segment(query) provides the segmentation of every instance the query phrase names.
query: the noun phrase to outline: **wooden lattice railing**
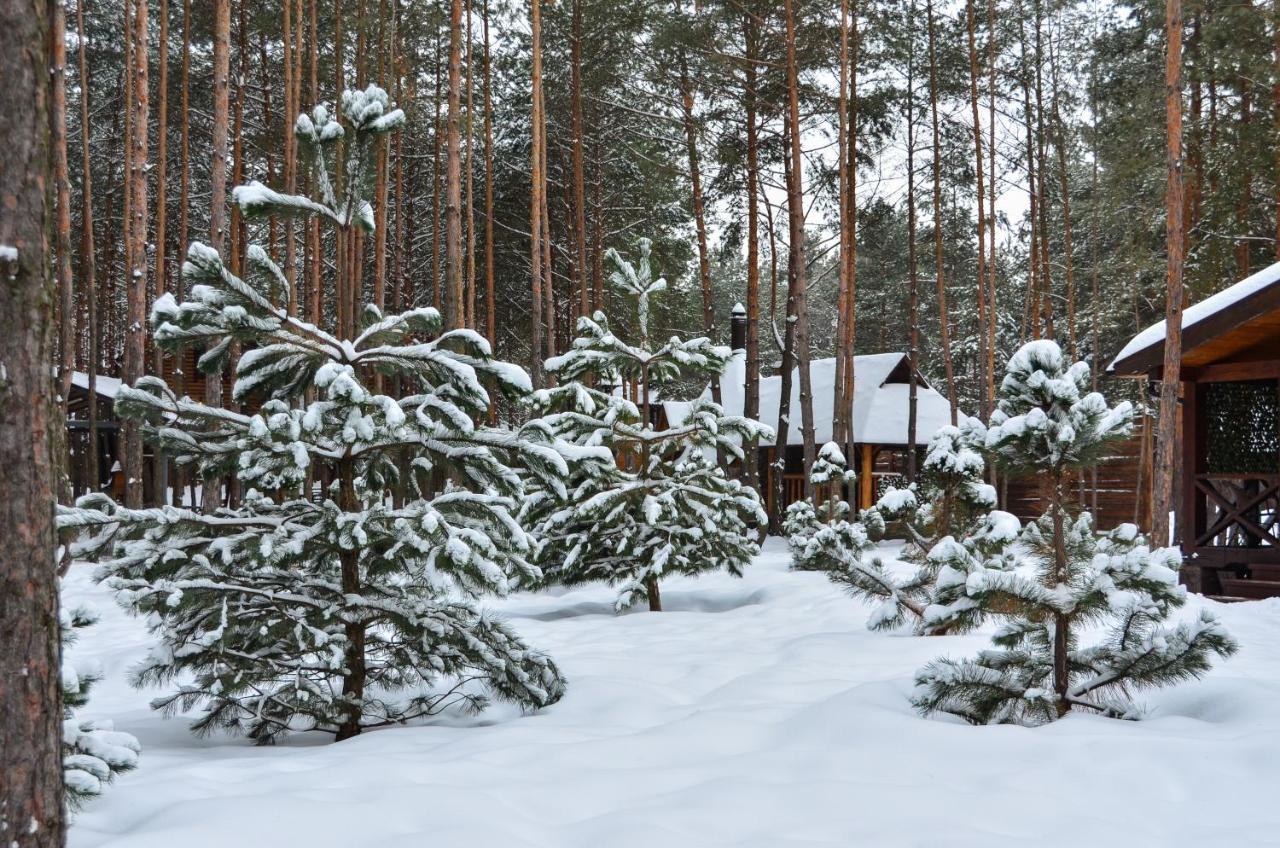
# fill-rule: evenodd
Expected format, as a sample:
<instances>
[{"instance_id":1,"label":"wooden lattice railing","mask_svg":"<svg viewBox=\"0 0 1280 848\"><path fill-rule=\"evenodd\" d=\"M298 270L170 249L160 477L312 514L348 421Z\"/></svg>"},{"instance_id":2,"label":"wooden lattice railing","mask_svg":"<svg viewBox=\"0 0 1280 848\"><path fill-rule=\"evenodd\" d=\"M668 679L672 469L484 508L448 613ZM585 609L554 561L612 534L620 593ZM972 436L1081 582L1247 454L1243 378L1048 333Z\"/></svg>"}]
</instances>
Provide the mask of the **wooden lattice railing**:
<instances>
[{"instance_id":1,"label":"wooden lattice railing","mask_svg":"<svg viewBox=\"0 0 1280 848\"><path fill-rule=\"evenodd\" d=\"M1190 527L1194 541L1193 547L1198 553L1207 549L1248 549L1271 548L1273 554L1280 554L1280 550L1275 550L1280 544L1280 474L1225 474L1203 473L1195 475L1194 512Z\"/></svg>"}]
</instances>

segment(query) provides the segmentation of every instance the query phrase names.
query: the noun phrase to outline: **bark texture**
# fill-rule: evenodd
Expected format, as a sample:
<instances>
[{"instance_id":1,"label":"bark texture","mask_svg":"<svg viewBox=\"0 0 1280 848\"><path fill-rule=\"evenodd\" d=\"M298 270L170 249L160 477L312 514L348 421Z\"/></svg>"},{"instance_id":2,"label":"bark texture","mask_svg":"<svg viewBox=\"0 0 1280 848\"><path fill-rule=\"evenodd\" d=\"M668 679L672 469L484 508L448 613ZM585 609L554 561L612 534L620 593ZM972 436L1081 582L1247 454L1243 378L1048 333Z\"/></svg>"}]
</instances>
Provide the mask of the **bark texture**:
<instances>
[{"instance_id":1,"label":"bark texture","mask_svg":"<svg viewBox=\"0 0 1280 848\"><path fill-rule=\"evenodd\" d=\"M4 165L0 169L0 467L4 468L5 491L0 500L0 696L0 841L14 848L49 848L65 844L61 754L61 695L53 520L54 480L51 439L62 424L54 402L49 365L54 359L53 313L56 293L49 261L53 223L50 118L50 36L54 12L52 0L3 0L0 5L0 137L5 142Z\"/></svg>"}]
</instances>

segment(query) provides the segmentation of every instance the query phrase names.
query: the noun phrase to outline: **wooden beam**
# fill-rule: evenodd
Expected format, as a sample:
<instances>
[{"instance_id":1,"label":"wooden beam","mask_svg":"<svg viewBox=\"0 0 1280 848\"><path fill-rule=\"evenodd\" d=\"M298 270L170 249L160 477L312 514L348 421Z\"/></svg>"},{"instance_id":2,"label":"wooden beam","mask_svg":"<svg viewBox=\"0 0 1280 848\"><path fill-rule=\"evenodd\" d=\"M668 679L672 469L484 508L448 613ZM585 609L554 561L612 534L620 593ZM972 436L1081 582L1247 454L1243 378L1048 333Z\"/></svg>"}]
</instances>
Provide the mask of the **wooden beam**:
<instances>
[{"instance_id":1,"label":"wooden beam","mask_svg":"<svg viewBox=\"0 0 1280 848\"><path fill-rule=\"evenodd\" d=\"M1196 382L1215 382L1269 379L1280 379L1280 359L1271 360L1218 363L1182 370L1183 379Z\"/></svg>"},{"instance_id":2,"label":"wooden beam","mask_svg":"<svg viewBox=\"0 0 1280 848\"><path fill-rule=\"evenodd\" d=\"M1182 457L1181 469L1182 507L1177 524L1185 555L1190 556L1194 553L1195 541L1204 530L1206 518L1204 501L1197 488L1196 477L1201 471L1204 458L1200 398L1203 390L1201 383L1184 383L1184 400L1181 411ZM1152 540L1158 547L1167 544L1167 539Z\"/></svg>"},{"instance_id":3,"label":"wooden beam","mask_svg":"<svg viewBox=\"0 0 1280 848\"><path fill-rule=\"evenodd\" d=\"M871 508L873 501L873 492L874 446L865 442L861 447L862 455L862 469L859 481L860 486L859 503L859 509Z\"/></svg>"}]
</instances>

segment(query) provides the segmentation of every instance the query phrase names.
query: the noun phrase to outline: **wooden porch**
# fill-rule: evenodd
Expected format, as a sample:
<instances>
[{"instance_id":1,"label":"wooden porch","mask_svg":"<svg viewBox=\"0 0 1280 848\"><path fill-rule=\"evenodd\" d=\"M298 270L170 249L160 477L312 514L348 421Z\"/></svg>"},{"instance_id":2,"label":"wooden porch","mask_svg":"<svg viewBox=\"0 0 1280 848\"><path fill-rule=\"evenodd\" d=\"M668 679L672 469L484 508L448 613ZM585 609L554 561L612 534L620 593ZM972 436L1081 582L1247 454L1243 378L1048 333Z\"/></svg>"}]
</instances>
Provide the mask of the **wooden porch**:
<instances>
[{"instance_id":1,"label":"wooden porch","mask_svg":"<svg viewBox=\"0 0 1280 848\"><path fill-rule=\"evenodd\" d=\"M857 456L853 466L858 474L858 509L870 508L888 488L905 485L905 449L893 446L862 444L857 446ZM787 450L782 474L784 499L782 509L804 498L805 477L803 470L803 448L791 445ZM772 513L775 499L773 482L775 470L776 447L760 449L760 478L764 485L767 509ZM863 468L871 468L870 474L863 474Z\"/></svg>"}]
</instances>

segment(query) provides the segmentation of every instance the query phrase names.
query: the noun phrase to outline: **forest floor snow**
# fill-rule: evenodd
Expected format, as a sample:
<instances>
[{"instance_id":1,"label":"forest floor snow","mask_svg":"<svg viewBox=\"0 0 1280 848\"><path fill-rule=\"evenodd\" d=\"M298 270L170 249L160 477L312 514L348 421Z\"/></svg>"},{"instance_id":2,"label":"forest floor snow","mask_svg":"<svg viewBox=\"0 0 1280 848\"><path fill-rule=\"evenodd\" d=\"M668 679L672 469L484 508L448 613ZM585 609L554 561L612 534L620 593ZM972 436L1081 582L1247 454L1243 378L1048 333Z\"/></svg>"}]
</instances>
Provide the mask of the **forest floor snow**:
<instances>
[{"instance_id":1,"label":"forest floor snow","mask_svg":"<svg viewBox=\"0 0 1280 848\"><path fill-rule=\"evenodd\" d=\"M372 732L337 745L303 735L276 747L255 747L239 737L193 738L183 717L164 719L146 706L158 692L132 690L124 674L145 653L151 637L90 580L91 566L76 566L66 582L67 600L94 604L103 618L72 650L73 662L97 662L105 674L82 717L111 719L142 741L142 762L75 817L71 848L223 848L234 845L313 848L499 846L626 848L633 846L932 846L1233 846L1280 845L1280 599L1223 606L1194 596L1181 615L1211 605L1243 646L1239 654L1197 682L1141 696L1150 717L1134 723L1080 715L1037 729L971 726L916 716L908 702L914 671L938 655L966 656L987 644L983 635L926 638L870 632L864 626L871 607L850 599L819 574L790 572L785 544L773 539L742 580L720 575L664 582L664 613L613 614L611 589L595 586L550 594L519 594L495 604L533 645L550 652L570 681L562 702L533 715L500 705L479 716Z\"/></svg>"}]
</instances>

